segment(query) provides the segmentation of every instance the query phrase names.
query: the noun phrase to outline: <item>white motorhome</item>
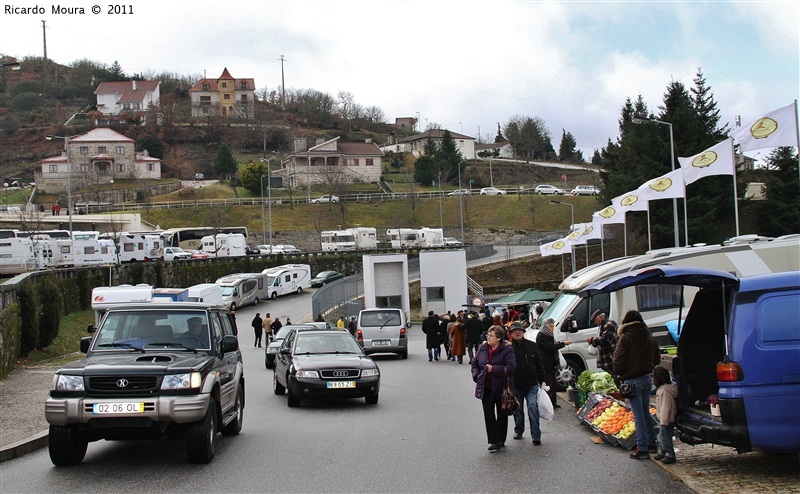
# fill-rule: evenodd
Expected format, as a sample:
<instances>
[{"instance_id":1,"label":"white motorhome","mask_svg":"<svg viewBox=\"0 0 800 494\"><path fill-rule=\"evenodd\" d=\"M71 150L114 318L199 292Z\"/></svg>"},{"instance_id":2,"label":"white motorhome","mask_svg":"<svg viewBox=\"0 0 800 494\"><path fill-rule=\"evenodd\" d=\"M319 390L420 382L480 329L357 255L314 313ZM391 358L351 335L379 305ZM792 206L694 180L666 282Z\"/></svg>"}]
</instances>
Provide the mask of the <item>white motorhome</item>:
<instances>
[{"instance_id":1,"label":"white motorhome","mask_svg":"<svg viewBox=\"0 0 800 494\"><path fill-rule=\"evenodd\" d=\"M417 230L417 243L419 247L442 247L445 245L444 240L443 230L441 229L423 227Z\"/></svg>"},{"instance_id":2,"label":"white motorhome","mask_svg":"<svg viewBox=\"0 0 800 494\"><path fill-rule=\"evenodd\" d=\"M33 235L31 238L33 245L34 259L35 269L42 270L51 268L55 266L54 251L57 248L55 239L50 238L48 235Z\"/></svg>"},{"instance_id":3,"label":"white motorhome","mask_svg":"<svg viewBox=\"0 0 800 494\"><path fill-rule=\"evenodd\" d=\"M205 303L212 306L219 306L224 305L223 300L221 286L214 283L202 283L188 287L188 301Z\"/></svg>"},{"instance_id":4,"label":"white motorhome","mask_svg":"<svg viewBox=\"0 0 800 494\"><path fill-rule=\"evenodd\" d=\"M99 238L99 232L74 232L73 237L74 261L74 266L81 266L107 264L116 264L117 259L116 250L116 246L112 240Z\"/></svg>"},{"instance_id":5,"label":"white motorhome","mask_svg":"<svg viewBox=\"0 0 800 494\"><path fill-rule=\"evenodd\" d=\"M578 292L592 284L619 274L650 266L665 264L703 267L728 272L740 277L777 272L800 270L800 241L796 237L783 240L777 240L724 246L712 245L654 250L642 255L613 259L589 266L570 275L559 286L560 293L538 319L539 323L550 317L555 320L554 335L558 341L569 341L573 343L561 350L570 369L561 376L562 384L587 369L596 370L596 357L588 354L586 338L597 336L597 328L589 319L591 314L598 309L606 313L609 319L619 323L628 310L638 310L662 347L676 344L667 330L667 324L675 324L684 317L697 292L697 288L665 285L641 285L607 293L599 293L586 298L579 297ZM534 332L529 331L525 337L534 338Z\"/></svg>"},{"instance_id":6,"label":"white motorhome","mask_svg":"<svg viewBox=\"0 0 800 494\"><path fill-rule=\"evenodd\" d=\"M136 262L157 260L163 258L163 244L160 235L156 234L132 233L124 232L119 235L118 245L119 255L119 262Z\"/></svg>"},{"instance_id":7,"label":"white motorhome","mask_svg":"<svg viewBox=\"0 0 800 494\"><path fill-rule=\"evenodd\" d=\"M355 250L356 246L355 237L353 233L348 230L337 230L333 231L322 231L320 235L321 241L321 251L350 251Z\"/></svg>"},{"instance_id":8,"label":"white motorhome","mask_svg":"<svg viewBox=\"0 0 800 494\"><path fill-rule=\"evenodd\" d=\"M355 250L368 250L377 248L377 239L376 228L372 227L356 227L347 229L347 230L353 234L355 243Z\"/></svg>"},{"instance_id":9,"label":"white motorhome","mask_svg":"<svg viewBox=\"0 0 800 494\"><path fill-rule=\"evenodd\" d=\"M0 239L0 274L20 274L34 269L35 265L34 260L33 243L31 239L23 237L9 237Z\"/></svg>"},{"instance_id":10,"label":"white motorhome","mask_svg":"<svg viewBox=\"0 0 800 494\"><path fill-rule=\"evenodd\" d=\"M268 277L268 296L273 299L279 296L291 293L302 293L303 290L310 288L311 278L312 278L310 265L304 264L288 264L262 270L262 273Z\"/></svg>"},{"instance_id":11,"label":"white motorhome","mask_svg":"<svg viewBox=\"0 0 800 494\"><path fill-rule=\"evenodd\" d=\"M242 234L217 234L216 236L212 235L206 236L201 239L201 252L206 253L210 258L237 257L246 256L247 250L246 237Z\"/></svg>"},{"instance_id":12,"label":"white motorhome","mask_svg":"<svg viewBox=\"0 0 800 494\"><path fill-rule=\"evenodd\" d=\"M58 268L63 267L74 267L74 251L73 242L71 239L57 238L55 239L55 247L53 250L54 259L53 266Z\"/></svg>"},{"instance_id":13,"label":"white motorhome","mask_svg":"<svg viewBox=\"0 0 800 494\"><path fill-rule=\"evenodd\" d=\"M402 248L425 247L441 247L445 245L444 240L443 230L423 227L419 229L400 228L398 229L388 229L387 232L391 246L396 249Z\"/></svg>"},{"instance_id":14,"label":"white motorhome","mask_svg":"<svg viewBox=\"0 0 800 494\"><path fill-rule=\"evenodd\" d=\"M265 300L268 295L267 287L268 277L261 273L238 273L225 276L216 280L216 284L220 286L222 298L222 304L233 310L247 305L258 304L261 300Z\"/></svg>"},{"instance_id":15,"label":"white motorhome","mask_svg":"<svg viewBox=\"0 0 800 494\"><path fill-rule=\"evenodd\" d=\"M153 287L145 284L137 285L122 285L111 287L97 287L92 290L91 306L95 314L95 328L99 327L101 320L105 313L110 307L125 303L150 303L153 299Z\"/></svg>"}]
</instances>

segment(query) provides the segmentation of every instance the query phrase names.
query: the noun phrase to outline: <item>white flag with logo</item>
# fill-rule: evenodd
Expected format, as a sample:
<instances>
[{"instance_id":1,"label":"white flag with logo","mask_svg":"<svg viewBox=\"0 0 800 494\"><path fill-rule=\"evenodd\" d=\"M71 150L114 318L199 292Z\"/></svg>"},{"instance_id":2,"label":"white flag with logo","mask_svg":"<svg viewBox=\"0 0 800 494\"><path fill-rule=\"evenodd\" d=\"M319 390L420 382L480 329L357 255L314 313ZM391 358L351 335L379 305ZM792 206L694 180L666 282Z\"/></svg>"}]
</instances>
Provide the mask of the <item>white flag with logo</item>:
<instances>
[{"instance_id":1,"label":"white flag with logo","mask_svg":"<svg viewBox=\"0 0 800 494\"><path fill-rule=\"evenodd\" d=\"M556 255L571 254L571 243L567 241L567 237L540 246L540 252L543 257Z\"/></svg>"},{"instance_id":2,"label":"white flag with logo","mask_svg":"<svg viewBox=\"0 0 800 494\"><path fill-rule=\"evenodd\" d=\"M618 200L626 194L623 195L616 198L612 199L612 204L594 213L593 214L593 222L601 224L614 224L625 223L625 212L619 207Z\"/></svg>"},{"instance_id":3,"label":"white flag with logo","mask_svg":"<svg viewBox=\"0 0 800 494\"><path fill-rule=\"evenodd\" d=\"M787 106L770 112L750 123L733 130L732 137L735 142L740 145L740 152L772 147L789 146L798 146L797 135L797 115L796 102Z\"/></svg>"},{"instance_id":4,"label":"white flag with logo","mask_svg":"<svg viewBox=\"0 0 800 494\"><path fill-rule=\"evenodd\" d=\"M729 138L695 156L685 158L679 157L678 160L683 171L684 182L688 185L703 177L719 175L735 175L735 165L733 149L732 138Z\"/></svg>"},{"instance_id":5,"label":"white flag with logo","mask_svg":"<svg viewBox=\"0 0 800 494\"><path fill-rule=\"evenodd\" d=\"M685 187L683 177L683 169L679 168L659 177L648 181L637 189L634 193L640 201L650 202L655 200L677 198L681 198L685 197ZM640 210L647 210L646 206Z\"/></svg>"}]
</instances>

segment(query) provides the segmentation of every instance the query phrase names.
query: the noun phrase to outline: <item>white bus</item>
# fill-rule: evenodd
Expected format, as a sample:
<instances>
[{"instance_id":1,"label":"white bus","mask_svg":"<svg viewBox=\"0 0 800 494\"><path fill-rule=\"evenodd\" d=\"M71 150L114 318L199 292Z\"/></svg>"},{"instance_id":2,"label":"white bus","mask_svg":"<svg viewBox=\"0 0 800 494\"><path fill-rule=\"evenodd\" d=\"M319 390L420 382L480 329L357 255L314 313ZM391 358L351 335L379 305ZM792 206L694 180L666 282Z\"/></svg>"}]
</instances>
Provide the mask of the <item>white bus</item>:
<instances>
[{"instance_id":1,"label":"white bus","mask_svg":"<svg viewBox=\"0 0 800 494\"><path fill-rule=\"evenodd\" d=\"M262 274L267 275L268 291L269 298L273 299L279 296L291 293L302 293L303 290L310 288L311 278L312 278L310 265L304 264L288 264L262 270Z\"/></svg>"},{"instance_id":2,"label":"white bus","mask_svg":"<svg viewBox=\"0 0 800 494\"><path fill-rule=\"evenodd\" d=\"M347 230L338 230L334 231L321 231L321 251L351 251L356 249L355 235L351 231Z\"/></svg>"}]
</instances>

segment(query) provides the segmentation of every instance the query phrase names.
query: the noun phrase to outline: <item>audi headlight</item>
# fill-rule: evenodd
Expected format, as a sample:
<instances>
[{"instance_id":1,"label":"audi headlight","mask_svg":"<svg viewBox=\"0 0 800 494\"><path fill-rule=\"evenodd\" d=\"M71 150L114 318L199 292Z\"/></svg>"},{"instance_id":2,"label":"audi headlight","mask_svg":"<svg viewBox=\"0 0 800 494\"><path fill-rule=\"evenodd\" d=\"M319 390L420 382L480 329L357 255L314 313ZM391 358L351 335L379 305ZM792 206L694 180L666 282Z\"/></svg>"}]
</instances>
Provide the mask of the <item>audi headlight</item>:
<instances>
[{"instance_id":1,"label":"audi headlight","mask_svg":"<svg viewBox=\"0 0 800 494\"><path fill-rule=\"evenodd\" d=\"M202 382L202 378L200 372L192 372L190 373L167 375L163 378L161 389L164 390L171 390L194 389L199 388Z\"/></svg>"},{"instance_id":2,"label":"audi headlight","mask_svg":"<svg viewBox=\"0 0 800 494\"><path fill-rule=\"evenodd\" d=\"M367 369L363 371L362 372L361 376L364 377L370 377L379 376L379 370L377 369Z\"/></svg>"},{"instance_id":3,"label":"audi headlight","mask_svg":"<svg viewBox=\"0 0 800 494\"><path fill-rule=\"evenodd\" d=\"M319 375L317 371L298 371L297 370L296 377L301 378L319 378Z\"/></svg>"},{"instance_id":4,"label":"audi headlight","mask_svg":"<svg viewBox=\"0 0 800 494\"><path fill-rule=\"evenodd\" d=\"M56 374L52 384L51 390L64 391L84 391L84 380L83 376L74 376L70 375Z\"/></svg>"}]
</instances>

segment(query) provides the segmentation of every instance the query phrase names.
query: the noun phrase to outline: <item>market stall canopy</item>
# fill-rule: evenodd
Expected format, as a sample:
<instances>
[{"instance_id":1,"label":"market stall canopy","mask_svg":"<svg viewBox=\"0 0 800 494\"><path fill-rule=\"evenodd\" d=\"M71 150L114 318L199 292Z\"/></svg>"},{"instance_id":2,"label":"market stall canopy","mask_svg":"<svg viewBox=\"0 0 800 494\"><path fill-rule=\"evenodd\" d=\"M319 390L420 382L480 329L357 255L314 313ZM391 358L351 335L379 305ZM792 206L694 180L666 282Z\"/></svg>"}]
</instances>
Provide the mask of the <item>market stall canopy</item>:
<instances>
[{"instance_id":1,"label":"market stall canopy","mask_svg":"<svg viewBox=\"0 0 800 494\"><path fill-rule=\"evenodd\" d=\"M554 300L555 296L534 288L530 288L523 291L500 299L495 301L496 304L509 305L521 304L539 301L549 301Z\"/></svg>"}]
</instances>

